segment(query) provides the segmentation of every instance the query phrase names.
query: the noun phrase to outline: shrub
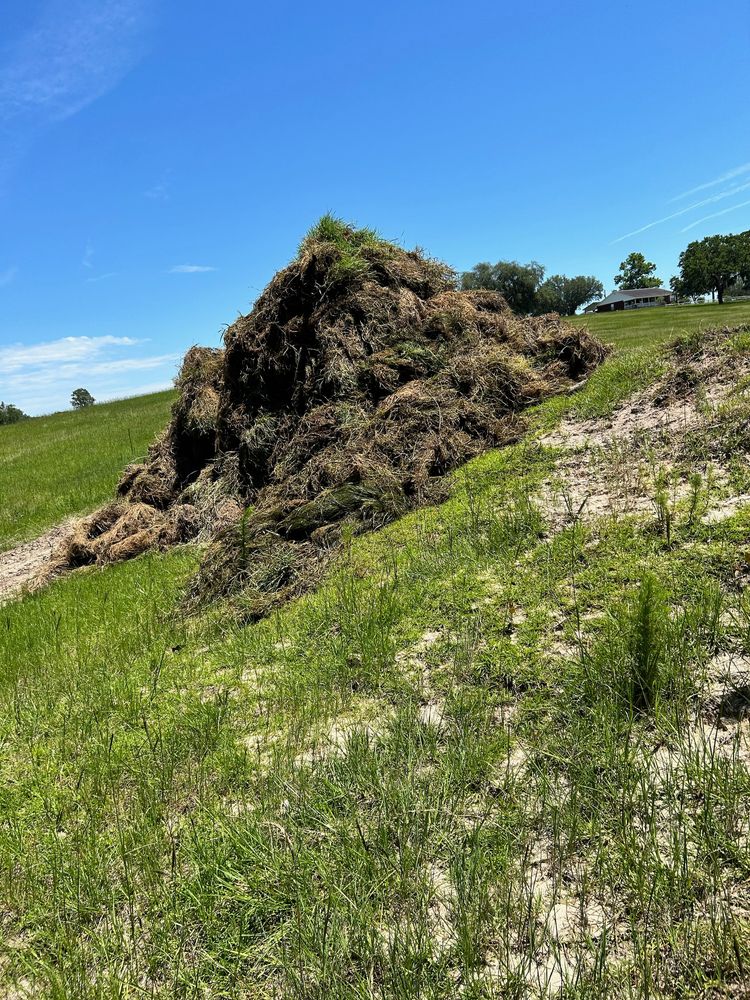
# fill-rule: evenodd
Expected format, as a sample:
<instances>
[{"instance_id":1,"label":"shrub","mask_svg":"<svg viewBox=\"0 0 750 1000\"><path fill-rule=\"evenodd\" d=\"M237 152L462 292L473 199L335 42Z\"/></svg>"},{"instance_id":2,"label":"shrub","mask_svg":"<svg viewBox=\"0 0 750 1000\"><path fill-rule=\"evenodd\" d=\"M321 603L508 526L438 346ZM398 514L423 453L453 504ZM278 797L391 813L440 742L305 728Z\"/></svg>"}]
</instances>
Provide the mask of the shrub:
<instances>
[{"instance_id":1,"label":"shrub","mask_svg":"<svg viewBox=\"0 0 750 1000\"><path fill-rule=\"evenodd\" d=\"M13 424L29 418L21 409L12 404L7 404L0 401L0 425Z\"/></svg>"}]
</instances>

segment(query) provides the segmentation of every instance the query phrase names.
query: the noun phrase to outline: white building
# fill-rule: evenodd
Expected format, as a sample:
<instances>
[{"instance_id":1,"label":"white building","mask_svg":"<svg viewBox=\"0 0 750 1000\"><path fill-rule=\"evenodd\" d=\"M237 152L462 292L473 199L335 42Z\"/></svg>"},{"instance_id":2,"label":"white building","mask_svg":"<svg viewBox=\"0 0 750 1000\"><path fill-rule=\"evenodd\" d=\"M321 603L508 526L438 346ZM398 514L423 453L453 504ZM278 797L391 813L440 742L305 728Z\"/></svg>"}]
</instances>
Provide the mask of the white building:
<instances>
[{"instance_id":1,"label":"white building","mask_svg":"<svg viewBox=\"0 0 750 1000\"><path fill-rule=\"evenodd\" d=\"M604 298L585 307L584 313L602 312L668 305L672 300L672 293L666 289L657 287L655 288L639 288L614 291Z\"/></svg>"}]
</instances>

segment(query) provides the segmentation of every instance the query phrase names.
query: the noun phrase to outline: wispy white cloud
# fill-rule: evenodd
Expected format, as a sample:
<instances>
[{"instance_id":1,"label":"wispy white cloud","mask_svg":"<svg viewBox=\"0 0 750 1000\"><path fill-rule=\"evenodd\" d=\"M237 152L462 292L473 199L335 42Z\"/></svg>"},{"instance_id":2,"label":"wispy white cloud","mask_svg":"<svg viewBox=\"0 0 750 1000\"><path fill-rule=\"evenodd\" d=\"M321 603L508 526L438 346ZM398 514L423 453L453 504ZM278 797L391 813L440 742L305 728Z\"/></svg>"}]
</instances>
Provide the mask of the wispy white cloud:
<instances>
[{"instance_id":1,"label":"wispy white cloud","mask_svg":"<svg viewBox=\"0 0 750 1000\"><path fill-rule=\"evenodd\" d=\"M60 120L75 114L115 86L131 68L140 55L146 14L145 0L47 0L38 19L29 31L7 49L6 59L0 66L0 122L30 117L35 120Z\"/></svg>"},{"instance_id":2,"label":"wispy white cloud","mask_svg":"<svg viewBox=\"0 0 750 1000\"><path fill-rule=\"evenodd\" d=\"M19 271L18 267L12 266L0 272L0 287L5 287L14 281Z\"/></svg>"},{"instance_id":3,"label":"wispy white cloud","mask_svg":"<svg viewBox=\"0 0 750 1000\"><path fill-rule=\"evenodd\" d=\"M700 224L723 215L728 214L744 207L750 206L750 200L747 200L714 213L710 214L692 222L679 231L683 233Z\"/></svg>"},{"instance_id":4,"label":"wispy white cloud","mask_svg":"<svg viewBox=\"0 0 750 1000\"><path fill-rule=\"evenodd\" d=\"M168 201L170 196L170 186L169 181L172 171L165 170L160 181L144 192L144 197L157 201Z\"/></svg>"},{"instance_id":5,"label":"wispy white cloud","mask_svg":"<svg viewBox=\"0 0 750 1000\"><path fill-rule=\"evenodd\" d=\"M83 257L81 263L83 267L89 269L93 268L94 247L89 239L86 245Z\"/></svg>"},{"instance_id":6,"label":"wispy white cloud","mask_svg":"<svg viewBox=\"0 0 750 1000\"><path fill-rule=\"evenodd\" d=\"M720 185L750 172L750 162L732 168L732 169L711 180L698 185L670 199L670 203L693 195L709 188Z\"/></svg>"},{"instance_id":7,"label":"wispy white cloud","mask_svg":"<svg viewBox=\"0 0 750 1000\"><path fill-rule=\"evenodd\" d=\"M163 355L98 362L86 368L93 375L109 374L126 372L150 370L178 362L182 356L177 353L168 353Z\"/></svg>"},{"instance_id":8,"label":"wispy white cloud","mask_svg":"<svg viewBox=\"0 0 750 1000\"><path fill-rule=\"evenodd\" d=\"M180 356L174 352L150 355L139 352L136 356L132 350L145 342L134 338L104 335L97 337L68 337L32 345L16 344L0 348L0 395L31 413L45 412L67 406L72 389L79 385L85 385L98 400L166 387L174 376ZM149 373L147 387L143 385L145 373Z\"/></svg>"},{"instance_id":9,"label":"wispy white cloud","mask_svg":"<svg viewBox=\"0 0 750 1000\"><path fill-rule=\"evenodd\" d=\"M617 243L646 231L658 225L679 217L706 205L718 202L750 188L750 181L748 181L694 203L659 219L653 221L612 241L610 245Z\"/></svg>"},{"instance_id":10,"label":"wispy white cloud","mask_svg":"<svg viewBox=\"0 0 750 1000\"><path fill-rule=\"evenodd\" d=\"M176 273L185 274L200 273L216 271L218 269L212 266L189 264L173 265L169 270L169 273Z\"/></svg>"},{"instance_id":11,"label":"wispy white cloud","mask_svg":"<svg viewBox=\"0 0 750 1000\"><path fill-rule=\"evenodd\" d=\"M117 276L118 272L107 272L100 275L95 276L87 278L86 281L88 283L95 283Z\"/></svg>"},{"instance_id":12,"label":"wispy white cloud","mask_svg":"<svg viewBox=\"0 0 750 1000\"><path fill-rule=\"evenodd\" d=\"M150 357L121 359L91 363L72 363L51 367L46 365L32 370L27 370L3 379L3 385L7 387L11 395L14 390L26 391L43 387L54 387L62 383L66 384L74 381L83 379L92 384L98 377L151 370L176 363L180 358L176 353Z\"/></svg>"},{"instance_id":13,"label":"wispy white cloud","mask_svg":"<svg viewBox=\"0 0 750 1000\"><path fill-rule=\"evenodd\" d=\"M6 375L26 368L84 361L88 361L99 356L105 349L113 347L129 347L138 344L138 340L128 337L117 337L109 335L96 337L81 336L60 338L56 340L30 345L18 344L0 347L0 375Z\"/></svg>"},{"instance_id":14,"label":"wispy white cloud","mask_svg":"<svg viewBox=\"0 0 750 1000\"><path fill-rule=\"evenodd\" d=\"M144 192L145 197L157 201L165 201L169 199L169 193L166 184L160 182L155 185Z\"/></svg>"},{"instance_id":15,"label":"wispy white cloud","mask_svg":"<svg viewBox=\"0 0 750 1000\"><path fill-rule=\"evenodd\" d=\"M171 377L147 382L138 381L134 383L130 383L119 381L108 382L99 398L99 402L161 391L172 388L175 380Z\"/></svg>"}]
</instances>

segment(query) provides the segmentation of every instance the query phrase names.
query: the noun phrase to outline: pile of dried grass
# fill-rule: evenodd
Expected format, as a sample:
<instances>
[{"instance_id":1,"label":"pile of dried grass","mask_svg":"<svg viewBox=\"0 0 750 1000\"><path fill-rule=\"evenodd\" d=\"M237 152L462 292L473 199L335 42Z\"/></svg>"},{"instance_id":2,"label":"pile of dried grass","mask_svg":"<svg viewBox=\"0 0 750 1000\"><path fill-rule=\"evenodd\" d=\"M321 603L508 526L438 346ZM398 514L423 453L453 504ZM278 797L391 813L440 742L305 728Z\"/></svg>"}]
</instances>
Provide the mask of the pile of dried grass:
<instances>
[{"instance_id":1,"label":"pile of dried grass","mask_svg":"<svg viewBox=\"0 0 750 1000\"><path fill-rule=\"evenodd\" d=\"M452 273L443 265L326 217L306 238L295 261L275 276L249 315L241 317L226 331L224 351L192 348L186 356L178 382L180 392L167 433L153 446L145 464L127 468L119 487L120 500L89 518L58 552L58 566L108 562L195 537L212 539L196 584L196 593L219 596L241 586L254 592L257 613L307 587L336 550L344 528L362 530L382 525L404 512L444 496L447 473L489 447L517 439L523 427L519 412L547 395L569 387L603 360L606 348L587 333L565 325L557 316L518 318L494 292L455 291Z\"/></svg>"}]
</instances>

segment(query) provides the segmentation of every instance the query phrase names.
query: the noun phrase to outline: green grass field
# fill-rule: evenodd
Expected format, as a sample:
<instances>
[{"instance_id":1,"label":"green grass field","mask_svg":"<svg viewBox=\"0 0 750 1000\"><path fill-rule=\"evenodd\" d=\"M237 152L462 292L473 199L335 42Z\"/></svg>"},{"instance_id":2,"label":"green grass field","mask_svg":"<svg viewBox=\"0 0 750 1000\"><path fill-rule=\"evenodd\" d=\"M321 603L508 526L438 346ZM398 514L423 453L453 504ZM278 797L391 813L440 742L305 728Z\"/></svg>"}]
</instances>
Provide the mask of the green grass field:
<instances>
[{"instance_id":1,"label":"green grass field","mask_svg":"<svg viewBox=\"0 0 750 1000\"><path fill-rule=\"evenodd\" d=\"M723 304L706 304L698 306L670 306L572 317L570 321L579 326L585 325L599 338L620 348L637 348L665 342L682 332L691 332L712 327L735 326L750 321L750 301Z\"/></svg>"},{"instance_id":2,"label":"green grass field","mask_svg":"<svg viewBox=\"0 0 750 1000\"><path fill-rule=\"evenodd\" d=\"M199 558L191 547L75 574L0 610L0 998L218 1000L507 1000L558 994L572 1000L714 1000L742 996L750 965L750 830L746 817L750 783L745 743L720 748L693 724L711 663L726 652L750 657L750 603L734 575L750 529L749 508L703 526L691 502L654 496L654 511L584 520L573 512L564 526L552 529L536 491L555 471L560 451L531 438L480 457L458 472L452 499L355 540L319 589L255 625L221 605L189 618L180 609L180 595ZM574 395L547 401L532 418L534 429L549 429L565 416L602 417L665 369L657 349L619 351ZM67 416L72 425L88 429L88 445L103 463L112 440L107 476L132 457L118 433ZM732 408L725 448L737 452L750 403L742 394ZM142 427L141 448L166 417L167 395L149 402L152 431ZM620 485L623 456L614 451L604 468ZM16 489L22 492L30 462L16 465ZM134 419L138 400L117 405ZM742 359L747 337L733 347Z\"/></svg>"},{"instance_id":3,"label":"green grass field","mask_svg":"<svg viewBox=\"0 0 750 1000\"><path fill-rule=\"evenodd\" d=\"M126 464L142 457L158 432L166 426L175 391L169 391L97 405L80 411L64 411L0 428L0 551L35 536L71 515L89 511L111 497L120 472Z\"/></svg>"},{"instance_id":4,"label":"green grass field","mask_svg":"<svg viewBox=\"0 0 750 1000\"><path fill-rule=\"evenodd\" d=\"M553 469L557 452L530 442L482 456L459 474L454 499L358 540L320 591L247 628L219 609L199 618L184 618L174 604L196 561L189 548L71 577L0 611L0 966L11 995L74 1000L137 997L451 1000L539 996L563 969L569 998L724 997L737 995L750 962L748 927L733 903L750 876L746 813L750 779L740 752L721 756L687 724L707 664L718 649L747 644L748 603L732 586L737 540L747 536L747 512L704 531L679 507L669 543L646 521L625 517L548 533L534 490ZM580 414L604 413L624 392L616 364L598 374L570 404ZM585 913L584 929L571 945L559 926ZM648 572L654 581L634 599L634 584ZM649 691L648 711L631 709Z\"/></svg>"}]
</instances>

